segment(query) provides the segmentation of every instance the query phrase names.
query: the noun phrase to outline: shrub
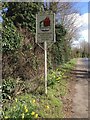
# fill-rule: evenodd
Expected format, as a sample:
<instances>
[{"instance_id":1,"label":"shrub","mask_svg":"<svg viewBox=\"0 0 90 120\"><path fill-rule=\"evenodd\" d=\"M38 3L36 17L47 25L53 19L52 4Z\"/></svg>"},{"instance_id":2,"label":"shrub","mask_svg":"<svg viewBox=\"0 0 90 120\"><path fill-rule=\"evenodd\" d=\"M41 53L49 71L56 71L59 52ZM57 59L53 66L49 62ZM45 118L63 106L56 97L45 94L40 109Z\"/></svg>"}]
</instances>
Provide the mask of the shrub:
<instances>
[{"instance_id":1,"label":"shrub","mask_svg":"<svg viewBox=\"0 0 90 120\"><path fill-rule=\"evenodd\" d=\"M2 95L3 99L11 98L9 97L11 96L13 91L15 90L16 82L14 79L9 77L8 79L3 79L2 90Z\"/></svg>"},{"instance_id":2,"label":"shrub","mask_svg":"<svg viewBox=\"0 0 90 120\"><path fill-rule=\"evenodd\" d=\"M56 83L56 73L54 71L48 74L48 86L53 85Z\"/></svg>"},{"instance_id":3,"label":"shrub","mask_svg":"<svg viewBox=\"0 0 90 120\"><path fill-rule=\"evenodd\" d=\"M29 97L26 96L22 97L17 99L17 97L12 104L13 105L9 106L7 110L4 110L3 115L4 120L5 118L16 119L21 119L30 118L28 119L32 120L32 118L37 118L38 116L38 115L35 111L35 100L32 101L30 97L28 96Z\"/></svg>"},{"instance_id":4,"label":"shrub","mask_svg":"<svg viewBox=\"0 0 90 120\"><path fill-rule=\"evenodd\" d=\"M48 86L53 85L57 82L61 80L63 78L64 72L62 72L57 70L55 71L50 71L52 72L48 74Z\"/></svg>"},{"instance_id":5,"label":"shrub","mask_svg":"<svg viewBox=\"0 0 90 120\"><path fill-rule=\"evenodd\" d=\"M3 25L2 36L2 45L3 53L7 54L5 53L9 52L13 52L20 48L21 47L20 43L22 38L20 34L17 30L12 21L7 19L4 19Z\"/></svg>"}]
</instances>

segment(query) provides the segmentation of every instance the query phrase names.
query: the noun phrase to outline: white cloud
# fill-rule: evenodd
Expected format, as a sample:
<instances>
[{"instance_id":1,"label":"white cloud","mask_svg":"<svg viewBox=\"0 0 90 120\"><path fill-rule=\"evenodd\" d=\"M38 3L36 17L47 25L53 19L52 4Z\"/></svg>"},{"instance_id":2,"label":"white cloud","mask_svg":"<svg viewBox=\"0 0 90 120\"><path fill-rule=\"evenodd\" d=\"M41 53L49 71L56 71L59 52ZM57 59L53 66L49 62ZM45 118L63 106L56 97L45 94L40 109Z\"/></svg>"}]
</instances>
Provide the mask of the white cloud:
<instances>
[{"instance_id":1,"label":"white cloud","mask_svg":"<svg viewBox=\"0 0 90 120\"><path fill-rule=\"evenodd\" d=\"M81 15L82 22L82 26L80 34L82 38L83 37L85 41L88 41L88 23L89 25L88 21L89 23L88 18L88 13L84 13L86 14Z\"/></svg>"},{"instance_id":2,"label":"white cloud","mask_svg":"<svg viewBox=\"0 0 90 120\"><path fill-rule=\"evenodd\" d=\"M75 40L74 39L74 44L77 46L79 46L79 43L83 40L88 41L88 36L89 38L88 33L90 33L90 20L88 20L88 15L90 15L90 12L89 14L87 13L86 13L82 15L81 15L77 13L74 13L77 15L75 15L77 19L76 20L74 25L78 28L80 28L78 40L79 41ZM69 16L69 17L73 15L72 14L70 15Z\"/></svg>"},{"instance_id":3,"label":"white cloud","mask_svg":"<svg viewBox=\"0 0 90 120\"><path fill-rule=\"evenodd\" d=\"M82 40L88 41L88 29L86 30L81 31L81 36L82 34L81 38L82 36Z\"/></svg>"},{"instance_id":4,"label":"white cloud","mask_svg":"<svg viewBox=\"0 0 90 120\"><path fill-rule=\"evenodd\" d=\"M87 30L88 28L88 13L86 13L82 15L77 14L77 19L75 23L76 26L77 24L77 27L81 27L79 26L83 27L81 28L83 32L83 30Z\"/></svg>"},{"instance_id":5,"label":"white cloud","mask_svg":"<svg viewBox=\"0 0 90 120\"><path fill-rule=\"evenodd\" d=\"M90 14L90 13L86 13L81 15L78 13L75 13L67 15L65 19L65 23L68 23L68 21L72 20L72 22L74 17L76 20L74 24L74 26L78 28L79 30L79 32L78 41L74 39L74 43L78 44L81 40L89 41L88 40L88 33L90 33L89 30L90 32L90 20L87 19L90 17L88 17ZM65 27L67 27L66 25ZM69 27L68 29L70 29ZM73 26L72 25L72 27L73 27Z\"/></svg>"},{"instance_id":6,"label":"white cloud","mask_svg":"<svg viewBox=\"0 0 90 120\"><path fill-rule=\"evenodd\" d=\"M84 13L86 14L81 15L81 18L84 24L88 24L88 13Z\"/></svg>"},{"instance_id":7,"label":"white cloud","mask_svg":"<svg viewBox=\"0 0 90 120\"><path fill-rule=\"evenodd\" d=\"M81 26L80 30L79 35L80 36L78 42L82 40L88 41L88 31L90 31L90 28L87 26L90 25L90 21L88 19L88 13L86 13L82 15L77 14L77 16L78 16L76 21L75 24L78 28L79 27ZM77 43L76 42L76 44L77 44Z\"/></svg>"}]
</instances>

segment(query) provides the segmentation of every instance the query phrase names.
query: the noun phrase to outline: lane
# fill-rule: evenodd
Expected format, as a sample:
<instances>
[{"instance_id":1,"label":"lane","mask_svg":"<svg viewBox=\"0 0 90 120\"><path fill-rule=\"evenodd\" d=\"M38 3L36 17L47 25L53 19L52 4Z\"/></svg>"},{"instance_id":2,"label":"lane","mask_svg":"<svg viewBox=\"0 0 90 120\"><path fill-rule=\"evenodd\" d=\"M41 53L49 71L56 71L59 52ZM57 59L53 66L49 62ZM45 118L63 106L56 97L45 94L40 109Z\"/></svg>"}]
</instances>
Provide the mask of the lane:
<instances>
[{"instance_id":1,"label":"lane","mask_svg":"<svg viewBox=\"0 0 90 120\"><path fill-rule=\"evenodd\" d=\"M77 62L77 65L75 73L76 71L76 83L75 88L76 92L73 98L73 105L72 112L73 110L72 118L88 118L88 59L86 58L81 59L83 58L79 58Z\"/></svg>"}]
</instances>

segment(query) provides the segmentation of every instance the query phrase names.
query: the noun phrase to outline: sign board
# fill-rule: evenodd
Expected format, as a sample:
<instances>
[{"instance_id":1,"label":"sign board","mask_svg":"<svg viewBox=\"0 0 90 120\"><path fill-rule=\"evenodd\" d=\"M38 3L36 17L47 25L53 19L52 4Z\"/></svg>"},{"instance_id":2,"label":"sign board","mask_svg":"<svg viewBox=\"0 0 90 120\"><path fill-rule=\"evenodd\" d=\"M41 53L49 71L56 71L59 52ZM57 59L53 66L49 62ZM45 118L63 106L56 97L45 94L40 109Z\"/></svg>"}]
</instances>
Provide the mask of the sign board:
<instances>
[{"instance_id":1,"label":"sign board","mask_svg":"<svg viewBox=\"0 0 90 120\"><path fill-rule=\"evenodd\" d=\"M38 13L36 16L36 43L42 43L46 41L47 42L51 42L55 41L55 15L53 13L49 13L43 12L42 13Z\"/></svg>"}]
</instances>

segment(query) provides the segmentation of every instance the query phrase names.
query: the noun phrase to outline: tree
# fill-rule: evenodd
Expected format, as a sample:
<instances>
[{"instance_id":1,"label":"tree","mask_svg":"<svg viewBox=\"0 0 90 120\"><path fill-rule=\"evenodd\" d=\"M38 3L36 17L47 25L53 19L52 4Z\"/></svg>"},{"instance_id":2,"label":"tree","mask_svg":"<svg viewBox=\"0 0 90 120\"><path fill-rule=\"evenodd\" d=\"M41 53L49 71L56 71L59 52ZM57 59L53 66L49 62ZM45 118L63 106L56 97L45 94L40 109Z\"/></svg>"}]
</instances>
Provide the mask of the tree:
<instances>
[{"instance_id":1,"label":"tree","mask_svg":"<svg viewBox=\"0 0 90 120\"><path fill-rule=\"evenodd\" d=\"M88 57L89 53L89 43L87 41L83 40L84 41L80 42L80 52L82 53L82 57Z\"/></svg>"},{"instance_id":2,"label":"tree","mask_svg":"<svg viewBox=\"0 0 90 120\"><path fill-rule=\"evenodd\" d=\"M74 10L74 6L73 3L67 2L53 2L55 3L50 3L50 10L51 10L55 12L57 17L56 22L57 24L61 24L66 31L67 31L65 35L64 37L63 35L63 38L60 36L57 37L63 42L60 42L60 44L59 48L62 44L61 51L62 55L61 55L63 59L63 61L68 61L71 57L70 58L71 54L71 45L73 41L73 40L78 39L78 30L80 30L79 27L81 26L77 26L75 25L76 23L77 18L78 20L78 16L77 12L78 12L75 8ZM60 33L62 29L61 30L59 29L60 30L59 33ZM61 59L60 61L62 61ZM59 53L60 55L60 52Z\"/></svg>"}]
</instances>

